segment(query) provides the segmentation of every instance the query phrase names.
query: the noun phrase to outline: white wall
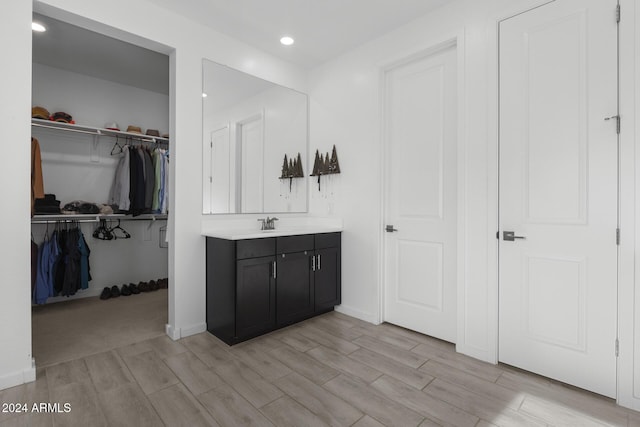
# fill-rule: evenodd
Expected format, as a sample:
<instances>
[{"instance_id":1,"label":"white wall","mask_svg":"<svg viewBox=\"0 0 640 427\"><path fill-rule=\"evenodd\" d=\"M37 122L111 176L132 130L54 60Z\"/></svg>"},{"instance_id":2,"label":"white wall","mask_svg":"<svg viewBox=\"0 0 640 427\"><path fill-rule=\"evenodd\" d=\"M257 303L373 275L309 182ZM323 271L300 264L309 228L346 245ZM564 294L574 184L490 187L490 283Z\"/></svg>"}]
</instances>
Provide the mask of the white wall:
<instances>
[{"instance_id":1,"label":"white wall","mask_svg":"<svg viewBox=\"0 0 640 427\"><path fill-rule=\"evenodd\" d=\"M44 0L35 2L34 8L40 13L171 55L170 120L169 130L172 136L171 179L169 277L171 283L168 332L174 339L205 330L205 262L204 239L201 235L201 156L202 126L201 112L202 58L206 57L271 81L306 92L306 75L294 66L202 26L181 18L144 0L114 0L107 3L88 2L81 0ZM3 291L0 306L0 388L18 384L33 377L31 366L30 306L29 299L30 265L29 246L29 150L31 94L31 2L13 2L2 13L0 34L3 40L12 40L5 50L5 58L11 58L11 67L4 67L0 93L5 101L0 108L6 122L4 139L13 142L5 147L5 156L12 158L0 172L3 181L17 184L1 188L0 198L13 208L3 213L2 234L12 245L0 262L3 273Z\"/></svg>"},{"instance_id":2,"label":"white wall","mask_svg":"<svg viewBox=\"0 0 640 427\"><path fill-rule=\"evenodd\" d=\"M0 269L3 273L0 285L0 389L35 379L35 370L32 366L31 357L30 277L30 244L29 240L30 224L30 128L29 124L31 93L31 35L30 24L32 11L31 2L14 2L10 8L5 7L0 17L0 39L13 41L5 47L3 64L10 58L11 66L2 66L2 78L0 82L0 114L4 119L5 159L10 159L0 170L0 181L7 184L0 186L0 196L3 206L12 206L3 210L0 232L5 242L12 242L10 246L4 246L0 258Z\"/></svg>"},{"instance_id":3,"label":"white wall","mask_svg":"<svg viewBox=\"0 0 640 427\"><path fill-rule=\"evenodd\" d=\"M458 326L457 351L494 363L498 360L498 319L497 246L495 236L498 222L497 205L497 25L500 20L547 2L547 0L459 0L325 64L312 71L309 82L311 103L311 147L328 151L334 142L338 149L342 172L337 190L322 195L311 185L310 214L343 218L343 294L341 311L372 321L381 321L380 292L382 284L383 234L382 159L382 73L385 68L400 59L430 48L450 39L457 39L459 58L459 139L458 143L459 189ZM635 232L635 205L640 198L640 182L636 183L635 166L640 160L635 153L634 99L635 69L640 63L640 55L633 50L640 38L634 31L640 12L636 10L635 0L622 0L623 17L621 26L623 123L628 119L621 136L622 195L621 220L623 235L621 247L619 292L621 353L619 360L619 403L640 409L640 323L636 314L640 305L640 287L633 274L636 247L640 244L640 232Z\"/></svg>"},{"instance_id":4,"label":"white wall","mask_svg":"<svg viewBox=\"0 0 640 427\"><path fill-rule=\"evenodd\" d=\"M495 291L495 284L489 281L489 267L496 257L489 236L496 233L490 214L490 195L496 191L489 179L490 157L493 149L488 134L486 109L489 93L487 24L500 6L515 2L501 1L460 1L455 2L332 61L313 71L310 76L311 118L311 148L319 147L325 153L336 143L341 165L340 187L331 197L311 197L311 214L343 217L344 222L343 251L343 296L341 310L372 321L381 321L380 300L383 220L382 213L382 179L381 79L384 68L400 59L457 38L460 72L459 156L460 166L460 213L464 219L459 225L462 271L460 282L463 299L475 302L460 306L458 350L485 360L495 360L494 326L497 316L487 301L489 293Z\"/></svg>"}]
</instances>

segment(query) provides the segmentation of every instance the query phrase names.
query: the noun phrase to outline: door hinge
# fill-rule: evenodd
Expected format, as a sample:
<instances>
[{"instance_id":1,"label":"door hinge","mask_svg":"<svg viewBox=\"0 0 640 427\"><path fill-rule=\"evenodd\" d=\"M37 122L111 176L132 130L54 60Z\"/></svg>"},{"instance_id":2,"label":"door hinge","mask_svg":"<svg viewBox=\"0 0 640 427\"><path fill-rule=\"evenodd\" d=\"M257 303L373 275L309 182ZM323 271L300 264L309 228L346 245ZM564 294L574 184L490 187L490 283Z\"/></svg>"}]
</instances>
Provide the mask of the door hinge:
<instances>
[{"instance_id":1,"label":"door hinge","mask_svg":"<svg viewBox=\"0 0 640 427\"><path fill-rule=\"evenodd\" d=\"M618 227L616 230L616 245L620 245L620 230Z\"/></svg>"},{"instance_id":2,"label":"door hinge","mask_svg":"<svg viewBox=\"0 0 640 427\"><path fill-rule=\"evenodd\" d=\"M621 7L619 3L616 7L616 23L620 23L621 17Z\"/></svg>"},{"instance_id":3,"label":"door hinge","mask_svg":"<svg viewBox=\"0 0 640 427\"><path fill-rule=\"evenodd\" d=\"M608 121L614 119L616 120L616 130L617 134L620 134L621 128L621 119L620 115L614 115L616 116L607 117L606 116L605 121Z\"/></svg>"},{"instance_id":4,"label":"door hinge","mask_svg":"<svg viewBox=\"0 0 640 427\"><path fill-rule=\"evenodd\" d=\"M213 147L213 143L211 140L210 145L211 149Z\"/></svg>"},{"instance_id":5,"label":"door hinge","mask_svg":"<svg viewBox=\"0 0 640 427\"><path fill-rule=\"evenodd\" d=\"M616 339L615 344L615 356L618 357L619 355L619 341L620 340Z\"/></svg>"},{"instance_id":6,"label":"door hinge","mask_svg":"<svg viewBox=\"0 0 640 427\"><path fill-rule=\"evenodd\" d=\"M499 236L499 231L497 231L496 234L496 239L500 240L499 239L500 237Z\"/></svg>"}]
</instances>

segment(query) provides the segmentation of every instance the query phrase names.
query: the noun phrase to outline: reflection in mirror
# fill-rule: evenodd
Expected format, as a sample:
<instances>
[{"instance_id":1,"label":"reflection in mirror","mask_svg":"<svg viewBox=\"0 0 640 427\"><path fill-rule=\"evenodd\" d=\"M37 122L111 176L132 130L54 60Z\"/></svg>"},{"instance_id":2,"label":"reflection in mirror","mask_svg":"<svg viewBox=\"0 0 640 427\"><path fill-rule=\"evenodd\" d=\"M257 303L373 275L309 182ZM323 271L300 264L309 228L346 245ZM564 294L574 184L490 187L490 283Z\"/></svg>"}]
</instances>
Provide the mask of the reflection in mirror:
<instances>
[{"instance_id":1,"label":"reflection in mirror","mask_svg":"<svg viewBox=\"0 0 640 427\"><path fill-rule=\"evenodd\" d=\"M305 212L307 208L307 178L281 179L283 157L295 158L300 154L303 165L307 165L308 103L306 95L205 59L203 63L203 214L241 213L260 213Z\"/></svg>"}]
</instances>

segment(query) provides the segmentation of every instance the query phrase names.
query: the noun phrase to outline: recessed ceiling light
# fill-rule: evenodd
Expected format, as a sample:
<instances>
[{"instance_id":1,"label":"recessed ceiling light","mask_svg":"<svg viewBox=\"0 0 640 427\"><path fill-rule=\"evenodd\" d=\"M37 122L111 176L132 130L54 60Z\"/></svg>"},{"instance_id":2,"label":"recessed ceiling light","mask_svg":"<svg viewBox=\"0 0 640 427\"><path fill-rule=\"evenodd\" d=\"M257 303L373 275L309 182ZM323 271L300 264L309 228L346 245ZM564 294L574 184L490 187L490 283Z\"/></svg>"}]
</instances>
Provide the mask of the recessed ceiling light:
<instances>
[{"instance_id":1,"label":"recessed ceiling light","mask_svg":"<svg viewBox=\"0 0 640 427\"><path fill-rule=\"evenodd\" d=\"M206 98L208 96L206 92L205 94L203 91L202 96L204 98Z\"/></svg>"},{"instance_id":2,"label":"recessed ceiling light","mask_svg":"<svg viewBox=\"0 0 640 427\"><path fill-rule=\"evenodd\" d=\"M293 38L289 36L283 36L280 40L280 42L282 45L289 46L293 44L295 42Z\"/></svg>"},{"instance_id":3,"label":"recessed ceiling light","mask_svg":"<svg viewBox=\"0 0 640 427\"><path fill-rule=\"evenodd\" d=\"M45 32L46 30L46 28L41 24L36 22L32 22L32 31L39 32Z\"/></svg>"}]
</instances>

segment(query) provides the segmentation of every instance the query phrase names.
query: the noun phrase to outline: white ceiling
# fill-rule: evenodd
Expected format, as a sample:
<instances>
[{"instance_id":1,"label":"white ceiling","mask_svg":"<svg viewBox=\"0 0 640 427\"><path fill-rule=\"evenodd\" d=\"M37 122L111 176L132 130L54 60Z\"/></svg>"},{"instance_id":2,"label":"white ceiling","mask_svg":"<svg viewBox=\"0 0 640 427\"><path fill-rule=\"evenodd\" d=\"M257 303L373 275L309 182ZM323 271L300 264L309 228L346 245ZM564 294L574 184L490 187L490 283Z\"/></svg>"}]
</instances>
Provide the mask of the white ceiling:
<instances>
[{"instance_id":1,"label":"white ceiling","mask_svg":"<svg viewBox=\"0 0 640 427\"><path fill-rule=\"evenodd\" d=\"M180 15L203 24L276 56L305 68L312 68L355 47L380 36L453 0L180 0L147 0ZM165 94L169 91L169 60L165 55L112 38L35 13L33 18L49 28L46 33L33 33L33 60L38 63ZM282 46L278 40L285 34L295 37L296 43L292 46Z\"/></svg>"},{"instance_id":2,"label":"white ceiling","mask_svg":"<svg viewBox=\"0 0 640 427\"><path fill-rule=\"evenodd\" d=\"M153 3L224 33L283 59L307 68L311 68L430 12L451 0L180 0L148 0ZM282 46L278 41L284 34L293 36L296 41L293 46Z\"/></svg>"},{"instance_id":3,"label":"white ceiling","mask_svg":"<svg viewBox=\"0 0 640 427\"><path fill-rule=\"evenodd\" d=\"M47 31L43 33L32 32L33 62L131 86L165 94L169 94L169 57L165 55L109 37L42 15L34 14L33 20L45 24Z\"/></svg>"}]
</instances>

